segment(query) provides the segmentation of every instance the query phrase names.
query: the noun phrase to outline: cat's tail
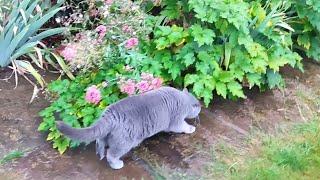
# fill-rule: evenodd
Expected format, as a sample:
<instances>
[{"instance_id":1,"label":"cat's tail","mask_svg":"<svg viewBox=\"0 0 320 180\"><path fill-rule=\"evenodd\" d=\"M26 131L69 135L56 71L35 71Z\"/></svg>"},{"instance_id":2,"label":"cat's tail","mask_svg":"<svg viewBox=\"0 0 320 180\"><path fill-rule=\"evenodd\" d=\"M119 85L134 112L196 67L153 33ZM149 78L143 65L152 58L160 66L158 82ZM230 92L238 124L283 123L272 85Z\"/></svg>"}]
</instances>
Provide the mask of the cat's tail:
<instances>
[{"instance_id":1,"label":"cat's tail","mask_svg":"<svg viewBox=\"0 0 320 180\"><path fill-rule=\"evenodd\" d=\"M109 133L110 129L110 124L106 122L107 121L103 119L99 119L98 121L91 126L86 128L75 128L71 127L62 121L56 121L57 129L63 134L73 140L79 141L82 142L90 142L102 137L106 136Z\"/></svg>"}]
</instances>

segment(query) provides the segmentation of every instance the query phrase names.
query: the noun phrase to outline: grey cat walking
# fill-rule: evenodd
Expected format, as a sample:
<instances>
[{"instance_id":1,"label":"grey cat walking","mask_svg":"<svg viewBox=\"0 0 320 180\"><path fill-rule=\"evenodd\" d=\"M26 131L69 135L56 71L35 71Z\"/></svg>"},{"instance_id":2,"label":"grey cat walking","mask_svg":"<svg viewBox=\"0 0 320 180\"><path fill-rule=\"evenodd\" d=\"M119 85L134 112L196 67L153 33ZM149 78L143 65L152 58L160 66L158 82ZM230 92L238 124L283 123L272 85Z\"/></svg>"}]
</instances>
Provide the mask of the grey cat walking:
<instances>
[{"instance_id":1,"label":"grey cat walking","mask_svg":"<svg viewBox=\"0 0 320 180\"><path fill-rule=\"evenodd\" d=\"M200 102L190 93L185 89L182 91L169 87L161 87L161 88L147 92L143 94L128 97L123 99L118 102L111 105L104 111L99 119L90 127L78 129L70 127L61 121L57 121L57 127L59 131L71 139L86 142L90 142L96 140L96 150L100 157L100 159L103 159L105 155L105 146L108 146L106 157L109 164L113 169L119 169L123 167L123 161L119 159L134 147L140 144L145 139L162 131L168 132L185 133L189 134L195 132L195 127L189 124L184 120L187 118L197 118L201 110Z\"/></svg>"}]
</instances>

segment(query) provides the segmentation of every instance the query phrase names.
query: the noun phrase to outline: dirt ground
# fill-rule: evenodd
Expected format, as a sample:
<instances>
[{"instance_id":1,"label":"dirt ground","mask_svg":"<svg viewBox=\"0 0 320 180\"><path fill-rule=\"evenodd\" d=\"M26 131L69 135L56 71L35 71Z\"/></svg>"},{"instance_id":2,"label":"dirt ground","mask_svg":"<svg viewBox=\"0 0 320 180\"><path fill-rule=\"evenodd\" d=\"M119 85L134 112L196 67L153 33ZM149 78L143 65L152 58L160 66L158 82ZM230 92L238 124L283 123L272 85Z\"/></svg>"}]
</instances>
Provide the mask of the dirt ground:
<instances>
[{"instance_id":1,"label":"dirt ground","mask_svg":"<svg viewBox=\"0 0 320 180\"><path fill-rule=\"evenodd\" d=\"M217 98L210 108L204 109L201 114L201 122L195 133L191 135L179 134L168 134L162 133L147 140L141 145L124 157L125 167L120 170L113 170L106 164L105 160L101 161L95 154L94 144L68 151L62 155L52 148L51 144L45 140L45 134L38 133L37 128L40 122L39 111L48 106L48 102L41 96L31 104L28 103L32 94L33 87L21 78L18 87L14 90L14 81L0 81L0 158L14 150L24 151L25 155L21 158L0 166L0 179L53 179L57 180L66 179L163 179L164 174L176 172L187 174L190 179L198 179L204 171L206 165L211 159L207 152L210 147L222 140L231 143L240 149L244 147L245 140L251 133L254 128L269 133L283 124L306 121L320 111L320 66L306 62L304 74L290 68L284 68L286 86L285 90L274 90L260 93L257 89L248 91L246 100L235 101L223 100ZM0 72L0 78L7 76L9 72Z\"/></svg>"}]
</instances>

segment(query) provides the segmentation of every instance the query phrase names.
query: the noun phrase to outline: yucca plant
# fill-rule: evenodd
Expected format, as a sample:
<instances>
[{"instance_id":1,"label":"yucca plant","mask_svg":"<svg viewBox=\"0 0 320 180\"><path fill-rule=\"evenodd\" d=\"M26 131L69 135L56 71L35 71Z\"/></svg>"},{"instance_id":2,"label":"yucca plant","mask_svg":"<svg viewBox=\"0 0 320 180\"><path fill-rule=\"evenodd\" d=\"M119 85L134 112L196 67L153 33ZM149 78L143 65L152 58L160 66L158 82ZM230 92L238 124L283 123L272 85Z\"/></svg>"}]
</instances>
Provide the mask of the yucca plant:
<instances>
[{"instance_id":1,"label":"yucca plant","mask_svg":"<svg viewBox=\"0 0 320 180\"><path fill-rule=\"evenodd\" d=\"M32 74L42 87L44 86L44 82L41 76L27 59L23 59L28 55L30 60L31 58L41 69L43 64L41 52L41 49L36 47L40 44L44 46L40 41L45 38L64 32L66 28L56 28L45 30L40 29L43 25L59 11L62 9L63 0L59 0L53 7L50 0L13 0L9 5L10 9L8 14L5 14L5 11L1 11L0 28L0 67L6 67L10 65L16 74L20 72L23 76L25 72ZM35 58L34 54L38 54L38 58Z\"/></svg>"}]
</instances>

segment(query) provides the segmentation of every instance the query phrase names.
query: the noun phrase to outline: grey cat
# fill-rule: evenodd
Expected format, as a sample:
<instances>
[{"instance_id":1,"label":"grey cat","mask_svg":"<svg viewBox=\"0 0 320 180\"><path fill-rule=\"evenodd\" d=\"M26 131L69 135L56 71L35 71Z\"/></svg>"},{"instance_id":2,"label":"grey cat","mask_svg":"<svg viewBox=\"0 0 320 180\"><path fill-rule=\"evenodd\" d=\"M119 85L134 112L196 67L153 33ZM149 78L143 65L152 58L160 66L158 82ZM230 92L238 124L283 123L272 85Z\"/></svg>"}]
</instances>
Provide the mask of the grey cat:
<instances>
[{"instance_id":1,"label":"grey cat","mask_svg":"<svg viewBox=\"0 0 320 180\"><path fill-rule=\"evenodd\" d=\"M102 114L98 121L89 127L79 129L73 128L60 121L57 122L57 127L59 131L71 139L83 142L90 142L96 140L96 151L102 160L104 157L105 146L108 145L107 154L107 161L112 169L119 169L123 167L123 161L119 159L134 147L140 144L145 139L162 131L167 132L185 133L189 134L195 132L195 127L189 124L184 120L187 118L197 118L201 110L200 102L190 93L185 89L182 91L169 87L161 87L161 88L147 92L146 93L125 98L109 106Z\"/></svg>"}]
</instances>

